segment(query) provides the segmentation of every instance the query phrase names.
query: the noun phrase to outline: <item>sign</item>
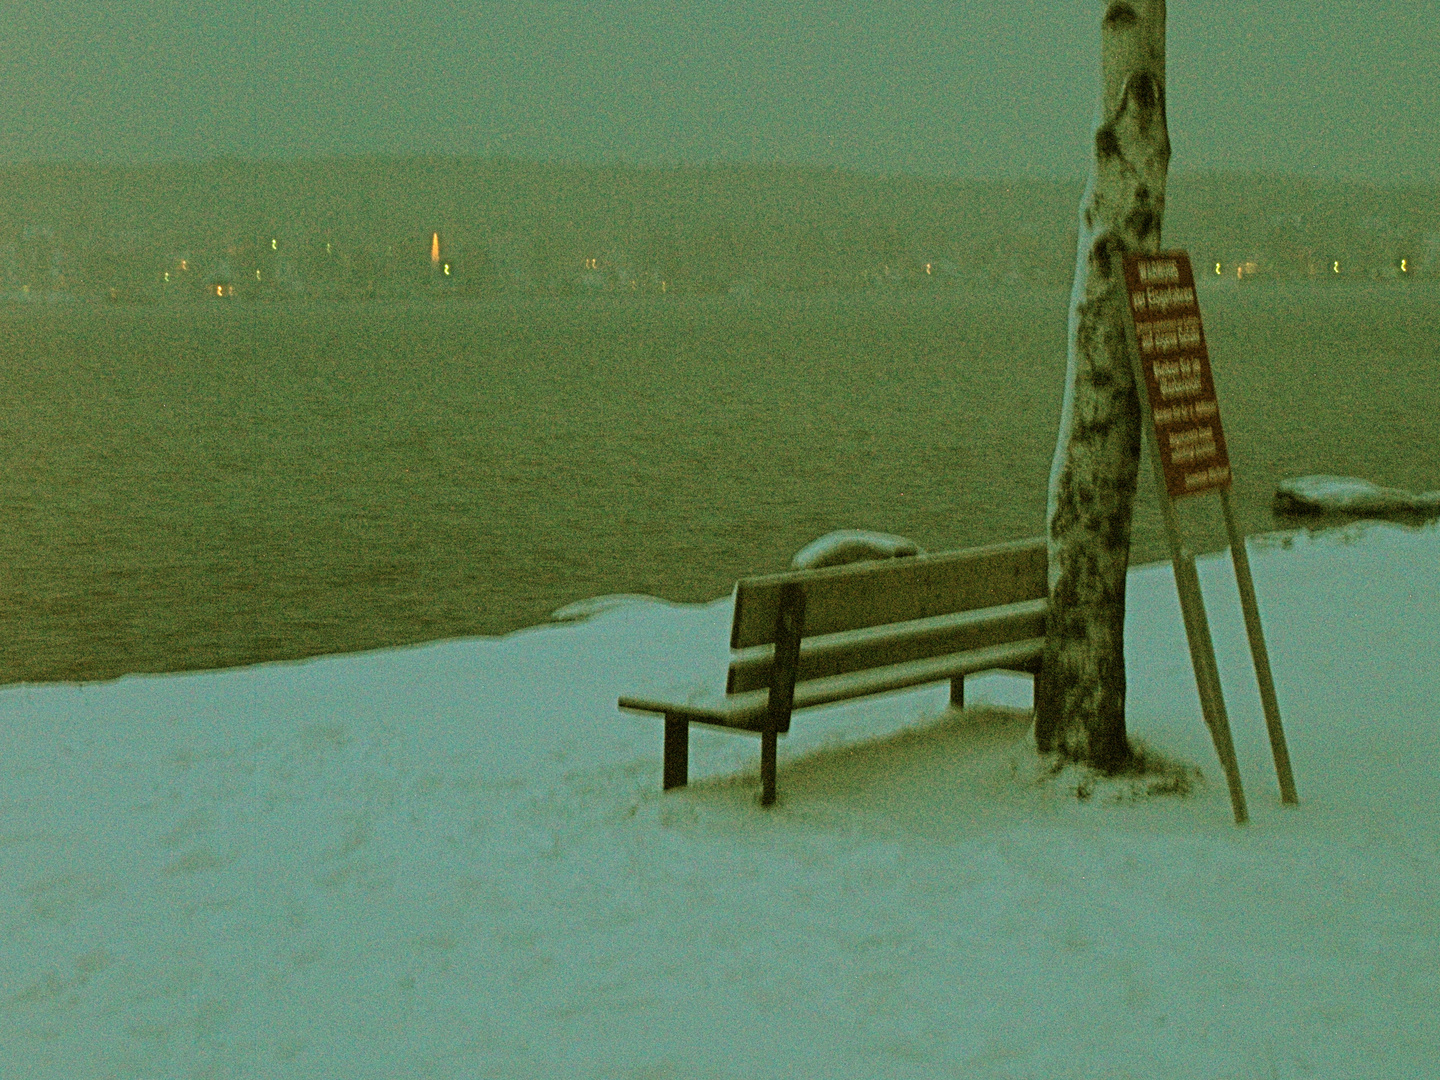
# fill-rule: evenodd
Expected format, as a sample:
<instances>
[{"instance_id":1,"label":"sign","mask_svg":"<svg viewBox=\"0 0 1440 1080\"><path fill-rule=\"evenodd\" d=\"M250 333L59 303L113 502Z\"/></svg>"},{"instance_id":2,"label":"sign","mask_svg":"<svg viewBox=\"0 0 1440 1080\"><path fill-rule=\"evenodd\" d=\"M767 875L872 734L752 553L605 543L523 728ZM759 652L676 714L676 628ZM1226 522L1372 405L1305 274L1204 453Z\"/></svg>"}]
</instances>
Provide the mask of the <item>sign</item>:
<instances>
[{"instance_id":1,"label":"sign","mask_svg":"<svg viewBox=\"0 0 1440 1080\"><path fill-rule=\"evenodd\" d=\"M1141 368L1147 390L1155 436L1169 498L1180 498L1231 485L1231 472L1195 290L1194 279L1188 253L1176 251L1150 255L1128 254L1122 259Z\"/></svg>"},{"instance_id":2,"label":"sign","mask_svg":"<svg viewBox=\"0 0 1440 1080\"><path fill-rule=\"evenodd\" d=\"M1240 598L1283 802L1298 802L1245 545L1230 503L1231 475L1188 253L1176 251L1152 254L1115 253L1111 265L1112 277L1125 280L1129 319L1122 317L1136 387L1146 384L1139 403L1147 422L1160 503L1201 705L1227 779L1235 821L1243 824L1248 815L1194 558L1183 542L1173 499L1218 489L1229 538Z\"/></svg>"}]
</instances>

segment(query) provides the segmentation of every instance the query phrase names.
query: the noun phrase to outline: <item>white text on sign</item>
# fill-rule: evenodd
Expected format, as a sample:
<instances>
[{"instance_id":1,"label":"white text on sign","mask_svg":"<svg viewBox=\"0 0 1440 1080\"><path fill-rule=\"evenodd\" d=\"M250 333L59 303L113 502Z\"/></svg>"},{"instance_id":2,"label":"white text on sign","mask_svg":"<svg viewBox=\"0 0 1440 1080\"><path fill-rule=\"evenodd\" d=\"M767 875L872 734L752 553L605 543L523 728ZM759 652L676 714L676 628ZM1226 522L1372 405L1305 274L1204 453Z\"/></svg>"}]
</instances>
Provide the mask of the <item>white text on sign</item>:
<instances>
[{"instance_id":1,"label":"white text on sign","mask_svg":"<svg viewBox=\"0 0 1440 1080\"><path fill-rule=\"evenodd\" d=\"M1218 404L1212 400L1201 400L1192 402L1184 402L1169 406L1153 409L1154 424L1158 427L1212 418L1218 414Z\"/></svg>"},{"instance_id":2,"label":"white text on sign","mask_svg":"<svg viewBox=\"0 0 1440 1080\"><path fill-rule=\"evenodd\" d=\"M1155 320L1137 324L1137 334L1140 347L1143 352L1174 352L1198 347L1201 342L1201 324L1198 316L1187 316L1182 318Z\"/></svg>"},{"instance_id":3,"label":"white text on sign","mask_svg":"<svg viewBox=\"0 0 1440 1080\"><path fill-rule=\"evenodd\" d=\"M1170 460L1178 464L1186 464L1216 457L1217 449L1213 431L1209 426L1170 432L1168 438Z\"/></svg>"},{"instance_id":4,"label":"white text on sign","mask_svg":"<svg viewBox=\"0 0 1440 1080\"><path fill-rule=\"evenodd\" d=\"M1135 290L1131 292L1132 308L1137 312L1164 312L1181 308L1190 308L1196 306L1195 289L1188 287L1148 287L1143 290Z\"/></svg>"},{"instance_id":5,"label":"white text on sign","mask_svg":"<svg viewBox=\"0 0 1440 1080\"><path fill-rule=\"evenodd\" d=\"M1153 369L1162 398L1190 397L1201 392L1203 388L1200 362L1189 358L1182 358L1173 361L1153 363Z\"/></svg>"},{"instance_id":6,"label":"white text on sign","mask_svg":"<svg viewBox=\"0 0 1440 1080\"><path fill-rule=\"evenodd\" d=\"M1228 484L1231 478L1231 472L1229 466L1215 466L1208 469L1187 473L1185 477L1185 488L1190 489L1196 489L1220 486Z\"/></svg>"},{"instance_id":7,"label":"white text on sign","mask_svg":"<svg viewBox=\"0 0 1440 1080\"><path fill-rule=\"evenodd\" d=\"M1179 265L1175 260L1153 259L1139 263L1139 276L1141 281L1147 285L1151 283L1174 284L1180 281Z\"/></svg>"}]
</instances>

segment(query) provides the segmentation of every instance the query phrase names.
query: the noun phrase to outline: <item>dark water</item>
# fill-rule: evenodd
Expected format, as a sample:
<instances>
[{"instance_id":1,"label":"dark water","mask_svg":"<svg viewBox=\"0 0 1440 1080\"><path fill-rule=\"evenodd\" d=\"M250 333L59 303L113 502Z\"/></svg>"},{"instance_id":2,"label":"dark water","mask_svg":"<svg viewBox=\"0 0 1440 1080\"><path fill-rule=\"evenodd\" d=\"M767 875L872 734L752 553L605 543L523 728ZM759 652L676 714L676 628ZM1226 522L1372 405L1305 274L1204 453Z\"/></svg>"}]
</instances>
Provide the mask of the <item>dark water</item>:
<instances>
[{"instance_id":1,"label":"dark water","mask_svg":"<svg viewBox=\"0 0 1440 1080\"><path fill-rule=\"evenodd\" d=\"M802 544L835 527L870 528L910 535L931 551L1040 533L1063 384L1066 293L1060 291L915 297L447 302L394 306L9 307L1 310L0 681L109 678L127 672L207 668L518 629L571 601L606 592L639 592L696 602L727 594L738 575L782 568ZM1269 510L1275 481L1290 475L1329 471L1414 489L1440 488L1440 288L1375 285L1215 288L1201 295L1244 528L1251 533L1295 525ZM1166 549L1147 471L1136 515L1134 561L1161 559ZM1183 516L1199 550L1224 545L1214 500L1192 500Z\"/></svg>"}]
</instances>

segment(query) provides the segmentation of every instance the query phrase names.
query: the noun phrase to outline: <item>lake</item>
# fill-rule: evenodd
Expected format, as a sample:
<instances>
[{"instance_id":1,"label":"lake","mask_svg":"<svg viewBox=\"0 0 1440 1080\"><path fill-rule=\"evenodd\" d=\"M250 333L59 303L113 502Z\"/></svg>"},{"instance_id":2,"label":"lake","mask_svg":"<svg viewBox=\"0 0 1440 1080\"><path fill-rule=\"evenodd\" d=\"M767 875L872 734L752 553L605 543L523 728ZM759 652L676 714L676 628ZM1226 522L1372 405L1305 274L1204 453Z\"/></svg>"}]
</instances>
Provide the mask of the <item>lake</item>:
<instances>
[{"instance_id":1,"label":"lake","mask_svg":"<svg viewBox=\"0 0 1440 1080\"><path fill-rule=\"evenodd\" d=\"M834 528L867 528L908 535L931 551L1039 534L1064 384L1067 291L1018 288L941 294L451 300L382 304L11 305L1 308L0 682L102 679L139 671L194 670L514 630L546 621L554 609L587 596L632 591L693 603L725 595L740 575L782 569L800 546ZM1251 534L1297 525L1270 510L1276 481L1326 471L1417 490L1440 488L1440 283L1225 284L1203 288L1201 298L1243 529ZM1167 556L1149 466L1142 465L1132 562ZM1186 501L1181 516L1197 551L1225 546L1216 498Z\"/></svg>"}]
</instances>

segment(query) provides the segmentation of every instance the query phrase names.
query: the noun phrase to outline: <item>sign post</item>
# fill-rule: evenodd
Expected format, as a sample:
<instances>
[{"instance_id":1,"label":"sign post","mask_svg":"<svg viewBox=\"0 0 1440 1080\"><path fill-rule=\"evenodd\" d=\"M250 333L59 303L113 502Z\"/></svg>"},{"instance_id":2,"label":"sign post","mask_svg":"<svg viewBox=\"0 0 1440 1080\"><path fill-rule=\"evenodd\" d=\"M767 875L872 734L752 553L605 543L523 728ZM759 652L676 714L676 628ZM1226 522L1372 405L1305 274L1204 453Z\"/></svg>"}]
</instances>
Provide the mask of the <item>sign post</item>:
<instances>
[{"instance_id":1,"label":"sign post","mask_svg":"<svg viewBox=\"0 0 1440 1080\"><path fill-rule=\"evenodd\" d=\"M1248 816L1193 554L1183 542L1173 500L1219 490L1249 641L1283 802L1298 803L1245 546L1229 500L1231 473L1188 253L1177 251L1151 255L1130 253L1115 258L1113 268L1125 281L1128 315L1124 323L1190 650L1204 716L1225 773L1236 823L1243 823Z\"/></svg>"}]
</instances>

